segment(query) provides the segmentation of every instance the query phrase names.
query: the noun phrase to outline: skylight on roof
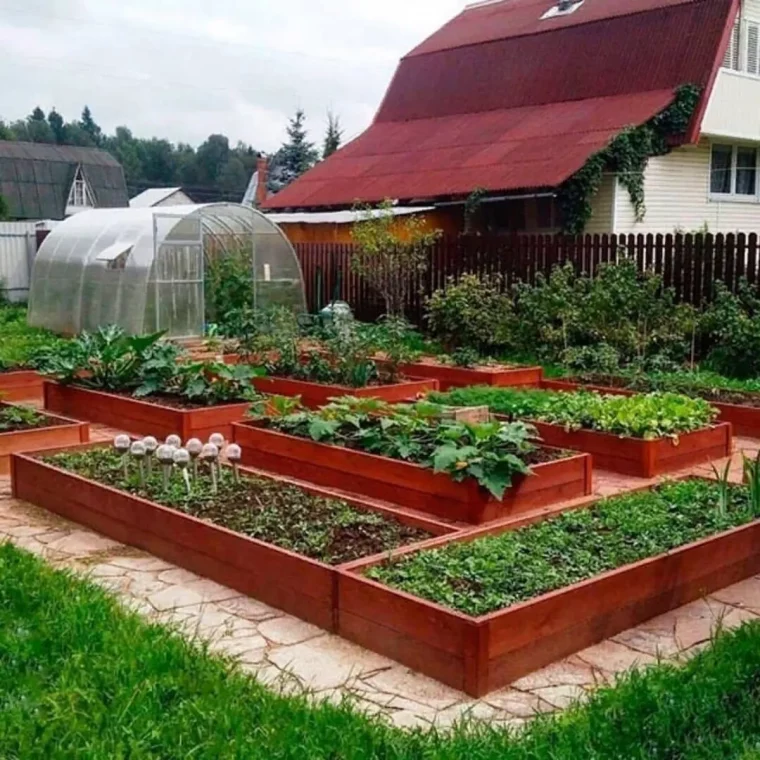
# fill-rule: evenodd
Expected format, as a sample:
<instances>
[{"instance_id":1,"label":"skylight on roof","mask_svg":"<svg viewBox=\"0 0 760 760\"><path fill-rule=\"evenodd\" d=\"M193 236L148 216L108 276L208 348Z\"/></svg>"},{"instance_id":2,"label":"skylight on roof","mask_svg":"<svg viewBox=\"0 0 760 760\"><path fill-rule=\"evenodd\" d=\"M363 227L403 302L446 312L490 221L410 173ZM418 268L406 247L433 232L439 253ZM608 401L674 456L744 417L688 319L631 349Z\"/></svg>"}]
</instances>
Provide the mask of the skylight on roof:
<instances>
[{"instance_id":1,"label":"skylight on roof","mask_svg":"<svg viewBox=\"0 0 760 760\"><path fill-rule=\"evenodd\" d=\"M560 0L557 4L544 13L541 17L541 20L549 19L567 15L574 13L576 10L582 6L585 0Z\"/></svg>"}]
</instances>

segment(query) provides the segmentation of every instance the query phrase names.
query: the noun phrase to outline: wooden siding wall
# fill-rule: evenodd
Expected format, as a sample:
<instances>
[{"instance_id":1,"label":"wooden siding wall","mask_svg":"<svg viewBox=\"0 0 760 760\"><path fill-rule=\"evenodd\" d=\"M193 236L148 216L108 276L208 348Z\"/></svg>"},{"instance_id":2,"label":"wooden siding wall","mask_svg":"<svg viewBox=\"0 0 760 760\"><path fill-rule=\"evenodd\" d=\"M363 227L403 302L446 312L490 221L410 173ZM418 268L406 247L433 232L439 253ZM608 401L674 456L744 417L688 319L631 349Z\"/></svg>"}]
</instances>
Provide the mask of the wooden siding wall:
<instances>
[{"instance_id":1,"label":"wooden siding wall","mask_svg":"<svg viewBox=\"0 0 760 760\"><path fill-rule=\"evenodd\" d=\"M539 274L548 275L556 265L571 261L577 271L593 276L600 265L627 255L633 257L641 270L650 269L662 275L666 286L675 288L678 299L697 305L713 298L715 281L721 280L734 290L743 276L756 286L760 283L760 250L757 233L721 235L588 235L575 237L542 235L486 237L482 236L442 238L430 251L427 271L419 277L408 307L407 316L418 325L422 320L424 299L451 277L458 277L467 272L502 275L506 287L519 281L534 283ZM348 301L358 318L371 322L383 313L383 302L350 268L352 245L298 244L296 249L303 268L309 307L314 312L334 299Z\"/></svg>"}]
</instances>

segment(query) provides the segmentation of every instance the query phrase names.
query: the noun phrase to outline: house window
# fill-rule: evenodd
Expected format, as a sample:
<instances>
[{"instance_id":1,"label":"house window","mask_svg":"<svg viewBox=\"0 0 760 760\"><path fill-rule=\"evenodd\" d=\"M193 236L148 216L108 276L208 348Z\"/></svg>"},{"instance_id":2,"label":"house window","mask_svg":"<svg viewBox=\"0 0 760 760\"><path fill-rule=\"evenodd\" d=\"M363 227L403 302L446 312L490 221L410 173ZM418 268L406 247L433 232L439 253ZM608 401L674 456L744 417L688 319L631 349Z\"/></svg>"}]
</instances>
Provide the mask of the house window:
<instances>
[{"instance_id":1,"label":"house window","mask_svg":"<svg viewBox=\"0 0 760 760\"><path fill-rule=\"evenodd\" d=\"M738 71L740 70L740 35L741 26L740 21L738 18L733 27L728 47L724 56L723 67L727 69Z\"/></svg>"},{"instance_id":2,"label":"house window","mask_svg":"<svg viewBox=\"0 0 760 760\"><path fill-rule=\"evenodd\" d=\"M742 21L738 19L733 27L728 46L725 53L722 66L728 70L744 72L756 76L760 76L760 23L746 20Z\"/></svg>"},{"instance_id":3,"label":"house window","mask_svg":"<svg viewBox=\"0 0 760 760\"><path fill-rule=\"evenodd\" d=\"M712 195L729 196L746 199L757 198L758 192L758 151L756 147L718 144L712 145L710 191Z\"/></svg>"},{"instance_id":4,"label":"house window","mask_svg":"<svg viewBox=\"0 0 760 760\"><path fill-rule=\"evenodd\" d=\"M566 15L572 14L582 6L585 0L560 0L557 4L544 13L541 17L541 20L545 20Z\"/></svg>"},{"instance_id":5,"label":"house window","mask_svg":"<svg viewBox=\"0 0 760 760\"><path fill-rule=\"evenodd\" d=\"M79 166L70 190L67 206L74 208L90 208L94 207L91 194L88 185Z\"/></svg>"}]
</instances>

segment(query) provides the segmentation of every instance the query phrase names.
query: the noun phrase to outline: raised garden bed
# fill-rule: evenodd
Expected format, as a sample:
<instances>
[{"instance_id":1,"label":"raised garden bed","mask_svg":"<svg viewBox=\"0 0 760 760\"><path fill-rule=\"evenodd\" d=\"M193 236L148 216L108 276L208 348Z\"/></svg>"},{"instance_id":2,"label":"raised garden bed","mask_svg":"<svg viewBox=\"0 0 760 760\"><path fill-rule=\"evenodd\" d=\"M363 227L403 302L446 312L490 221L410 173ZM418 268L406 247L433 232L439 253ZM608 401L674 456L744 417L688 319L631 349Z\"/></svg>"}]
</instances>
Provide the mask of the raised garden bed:
<instances>
[{"instance_id":1,"label":"raised garden bed","mask_svg":"<svg viewBox=\"0 0 760 760\"><path fill-rule=\"evenodd\" d=\"M251 381L257 391L272 395L299 396L304 406L315 409L328 404L332 398L351 396L359 398L377 398L390 403L412 401L431 391L438 390L438 382L434 380L407 380L392 384L371 385L363 388L354 388L346 386L317 383L278 377L257 377Z\"/></svg>"},{"instance_id":2,"label":"raised garden bed","mask_svg":"<svg viewBox=\"0 0 760 760\"><path fill-rule=\"evenodd\" d=\"M698 431L681 434L676 441L669 438L646 440L587 430L567 430L560 425L537 422L532 422L546 445L592 454L595 467L641 478L651 478L716 459L728 457L732 450L732 424L722 423Z\"/></svg>"},{"instance_id":3,"label":"raised garden bed","mask_svg":"<svg viewBox=\"0 0 760 760\"><path fill-rule=\"evenodd\" d=\"M734 434L760 438L760 406L753 404L726 403L709 398L711 405L720 411L718 418L720 422L729 423L733 426ZM548 390L569 391L574 391L582 389L594 390L604 393L622 395L634 395L637 391L614 385L609 386L590 384L568 380L542 380L541 387Z\"/></svg>"},{"instance_id":4,"label":"raised garden bed","mask_svg":"<svg viewBox=\"0 0 760 760\"><path fill-rule=\"evenodd\" d=\"M44 384L44 405L45 409L97 423L138 435L152 435L163 437L176 433L184 440L195 436L205 440L214 432L220 433L231 440L232 423L244 418L250 406L249 402L187 409L130 397L88 389L74 385L61 385L53 381L46 380Z\"/></svg>"},{"instance_id":5,"label":"raised garden bed","mask_svg":"<svg viewBox=\"0 0 760 760\"><path fill-rule=\"evenodd\" d=\"M338 623L340 635L474 696L482 696L542 667L665 612L760 572L760 521L756 520L725 529L732 521L724 521L715 532L680 545L675 538L670 551L624 565L595 576L537 595L482 615L470 615L370 579L364 573L385 563L387 559L376 558L343 566L338 578ZM430 542L424 551L473 541L494 532L480 529L445 541ZM396 562L414 554L414 550L403 549L393 554ZM423 572L408 571L407 577L420 584ZM437 582L442 576L434 563L430 572ZM630 531L635 545L636 513ZM501 577L511 577L505 564ZM712 503L704 509L717 509Z\"/></svg>"},{"instance_id":6,"label":"raised garden bed","mask_svg":"<svg viewBox=\"0 0 760 760\"><path fill-rule=\"evenodd\" d=\"M7 475L10 470L10 457L12 453L80 444L89 442L89 423L81 422L58 416L37 414L36 424L19 425L19 429L7 431L0 430L0 475ZM13 405L0 402L0 414L7 409L14 409Z\"/></svg>"},{"instance_id":7,"label":"raised garden bed","mask_svg":"<svg viewBox=\"0 0 760 760\"><path fill-rule=\"evenodd\" d=\"M10 371L0 371L0 400L9 402L18 401L40 401L43 397L43 376L32 370L12 370Z\"/></svg>"},{"instance_id":8,"label":"raised garden bed","mask_svg":"<svg viewBox=\"0 0 760 760\"><path fill-rule=\"evenodd\" d=\"M592 489L591 456L584 454L562 456L561 452L552 451L553 460L533 466L531 476L518 476L502 501L497 501L474 481L456 482L446 474L434 472L420 465L317 442L267 429L263 421L233 423L233 440L242 447L244 464L326 486L364 495L424 512L452 522L478 524L519 514L530 509L590 494Z\"/></svg>"},{"instance_id":9,"label":"raised garden bed","mask_svg":"<svg viewBox=\"0 0 760 760\"><path fill-rule=\"evenodd\" d=\"M95 444L57 452L42 452L48 461L41 461L39 454L12 455L12 484L14 496L61 515L121 542L138 547L166 560L249 595L328 630L335 630L337 567L232 530L210 520L205 513L202 519L129 492L79 475L48 462L54 453L70 455L104 448ZM382 508L355 498L339 500L359 512L372 512L404 529L412 541L450 533L451 528L432 520L410 517L387 506ZM335 500L335 495L314 487L299 490L303 499L316 498ZM250 475L243 472L242 477L263 477L268 484L293 489L293 484L271 475ZM229 516L231 507L226 495L219 500L217 513ZM308 517L297 535L308 530Z\"/></svg>"},{"instance_id":10,"label":"raised garden bed","mask_svg":"<svg viewBox=\"0 0 760 760\"><path fill-rule=\"evenodd\" d=\"M486 365L473 367L459 367L441 363L431 359L401 364L398 369L404 374L410 377L429 378L437 380L440 385L440 390L444 391L453 388L477 385L485 385L503 387L522 387L529 386L534 387L540 385L543 377L543 368L538 366L531 367L496 365L490 366Z\"/></svg>"}]
</instances>

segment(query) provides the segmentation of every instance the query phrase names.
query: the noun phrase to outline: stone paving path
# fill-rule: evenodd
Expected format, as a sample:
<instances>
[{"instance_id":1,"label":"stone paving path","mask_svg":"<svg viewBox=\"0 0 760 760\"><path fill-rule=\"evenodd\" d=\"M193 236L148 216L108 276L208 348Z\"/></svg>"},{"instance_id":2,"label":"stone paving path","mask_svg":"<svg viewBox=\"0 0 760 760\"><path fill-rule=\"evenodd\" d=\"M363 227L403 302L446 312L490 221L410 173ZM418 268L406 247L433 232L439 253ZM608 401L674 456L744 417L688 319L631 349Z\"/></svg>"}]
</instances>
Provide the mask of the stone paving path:
<instances>
[{"instance_id":1,"label":"stone paving path","mask_svg":"<svg viewBox=\"0 0 760 760\"><path fill-rule=\"evenodd\" d=\"M447 727L464 716L501 725L519 726L537 714L562 709L633 666L644 666L662 659L685 658L707 645L717 627L731 628L760 616L760 577L755 577L664 615L523 678L508 687L477 700L248 597L130 547L118 543L11 497L9 479L0 477L0 539L43 557L54 566L72 569L116 593L126 605L154 621L176 624L184 633L208 640L213 650L236 657L241 667L266 683L286 693L306 687L319 699L339 700L350 696L361 711L384 714L398 727L432 726ZM596 474L596 494L607 495L647 483L605 472ZM731 477L741 478L741 450L754 455L760 441L737 438ZM94 439L110 439L112 430L96 429ZM710 466L694 469L701 474L711 474Z\"/></svg>"}]
</instances>

